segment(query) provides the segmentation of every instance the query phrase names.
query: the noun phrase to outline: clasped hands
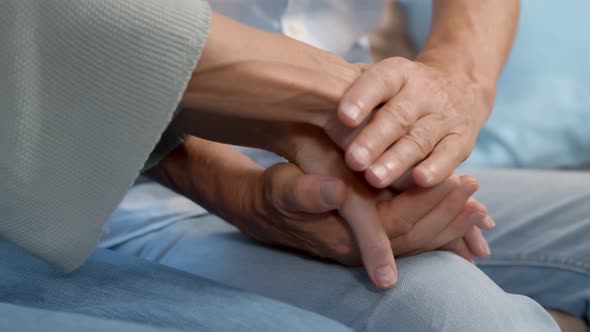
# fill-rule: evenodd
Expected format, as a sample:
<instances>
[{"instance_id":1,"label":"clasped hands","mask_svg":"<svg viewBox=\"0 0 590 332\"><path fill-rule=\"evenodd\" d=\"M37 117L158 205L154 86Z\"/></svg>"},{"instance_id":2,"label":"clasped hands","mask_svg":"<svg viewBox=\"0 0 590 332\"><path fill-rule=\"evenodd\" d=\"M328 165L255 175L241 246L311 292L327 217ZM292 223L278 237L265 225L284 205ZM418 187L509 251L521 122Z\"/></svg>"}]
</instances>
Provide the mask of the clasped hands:
<instances>
[{"instance_id":1,"label":"clasped hands","mask_svg":"<svg viewBox=\"0 0 590 332\"><path fill-rule=\"evenodd\" d=\"M213 141L262 148L283 156L292 163L276 165L260 172L250 184L248 203L240 202L242 222L235 223L243 232L263 242L290 247L349 265L363 264L375 286L386 288L394 286L398 279L394 257L439 249L453 251L469 260L489 255L490 250L480 231L495 227L484 205L472 198L478 186L476 179L452 175L455 169L468 155L491 107L491 92L468 75L448 72L434 64L415 62L399 58L388 59L374 65L350 64L336 56L292 41L272 40L285 55L293 50L293 59L282 55L267 61L245 46L237 61L230 56L209 57L218 45L207 45L181 104L185 109L172 124L172 130Z\"/></svg>"}]
</instances>

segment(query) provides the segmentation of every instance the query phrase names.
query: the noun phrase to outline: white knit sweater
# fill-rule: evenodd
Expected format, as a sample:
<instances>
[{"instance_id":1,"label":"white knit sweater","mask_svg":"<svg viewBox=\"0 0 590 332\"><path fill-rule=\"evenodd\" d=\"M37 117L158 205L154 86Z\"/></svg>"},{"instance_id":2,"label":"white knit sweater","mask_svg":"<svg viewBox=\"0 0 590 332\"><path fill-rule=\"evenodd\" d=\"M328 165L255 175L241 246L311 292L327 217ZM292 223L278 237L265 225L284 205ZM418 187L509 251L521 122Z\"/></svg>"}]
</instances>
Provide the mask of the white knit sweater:
<instances>
[{"instance_id":1,"label":"white knit sweater","mask_svg":"<svg viewBox=\"0 0 590 332\"><path fill-rule=\"evenodd\" d=\"M168 124L195 67L207 35L210 17L209 5L203 0L2 0L0 4L0 156L0 237L16 244L67 271L75 269L88 257L93 250L106 221L136 177Z\"/></svg>"}]
</instances>

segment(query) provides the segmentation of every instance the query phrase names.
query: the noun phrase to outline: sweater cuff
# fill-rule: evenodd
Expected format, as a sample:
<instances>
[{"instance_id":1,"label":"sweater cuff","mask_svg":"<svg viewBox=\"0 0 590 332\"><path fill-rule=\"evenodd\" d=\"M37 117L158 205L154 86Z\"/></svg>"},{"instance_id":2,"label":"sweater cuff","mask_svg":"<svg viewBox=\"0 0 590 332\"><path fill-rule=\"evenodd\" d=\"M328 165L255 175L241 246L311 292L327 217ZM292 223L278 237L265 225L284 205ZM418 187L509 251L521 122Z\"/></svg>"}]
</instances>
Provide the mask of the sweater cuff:
<instances>
[{"instance_id":1,"label":"sweater cuff","mask_svg":"<svg viewBox=\"0 0 590 332\"><path fill-rule=\"evenodd\" d=\"M170 133L166 130L159 141L141 170L141 174L156 166L171 152L179 146L185 142L187 135L185 134L179 135ZM181 108L178 108L175 112L172 117L172 122L181 111Z\"/></svg>"}]
</instances>

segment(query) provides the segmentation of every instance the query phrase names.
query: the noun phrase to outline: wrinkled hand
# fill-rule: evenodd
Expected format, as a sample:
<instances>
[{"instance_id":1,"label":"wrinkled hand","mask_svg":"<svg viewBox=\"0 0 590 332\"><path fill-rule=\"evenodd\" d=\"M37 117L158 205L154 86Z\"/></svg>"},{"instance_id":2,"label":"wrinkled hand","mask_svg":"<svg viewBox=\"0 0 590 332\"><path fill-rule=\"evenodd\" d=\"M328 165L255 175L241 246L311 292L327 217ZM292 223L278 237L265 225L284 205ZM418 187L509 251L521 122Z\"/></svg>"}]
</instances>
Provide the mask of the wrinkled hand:
<instances>
[{"instance_id":1,"label":"wrinkled hand","mask_svg":"<svg viewBox=\"0 0 590 332\"><path fill-rule=\"evenodd\" d=\"M364 264L373 282L379 287L392 287L398 279L392 253L400 256L438 249L451 250L471 261L473 256L482 257L489 254L489 248L476 225L485 229L493 228L493 224L484 206L469 197L477 190L477 182L470 178L453 176L431 189L413 188L395 196L388 190L373 190L344 165L341 152L326 138L319 142L315 137L300 142L296 160L300 167L290 164L280 164L267 169L262 176L255 195L254 213L245 213L251 216L258 216L259 221L240 224L257 226L245 227L242 231L264 242L293 248L350 265Z\"/></svg>"},{"instance_id":2,"label":"wrinkled hand","mask_svg":"<svg viewBox=\"0 0 590 332\"><path fill-rule=\"evenodd\" d=\"M378 188L387 187L413 167L412 176L418 185L428 187L439 183L449 176L471 153L478 134L492 108L493 94L465 74L446 72L432 64L415 62L401 58L389 58L367 68L342 97L337 116L346 127L355 128L365 122L363 130L342 130L335 121L328 121L327 132L336 143L346 147L346 162L353 170L364 171L367 182Z\"/></svg>"}]
</instances>

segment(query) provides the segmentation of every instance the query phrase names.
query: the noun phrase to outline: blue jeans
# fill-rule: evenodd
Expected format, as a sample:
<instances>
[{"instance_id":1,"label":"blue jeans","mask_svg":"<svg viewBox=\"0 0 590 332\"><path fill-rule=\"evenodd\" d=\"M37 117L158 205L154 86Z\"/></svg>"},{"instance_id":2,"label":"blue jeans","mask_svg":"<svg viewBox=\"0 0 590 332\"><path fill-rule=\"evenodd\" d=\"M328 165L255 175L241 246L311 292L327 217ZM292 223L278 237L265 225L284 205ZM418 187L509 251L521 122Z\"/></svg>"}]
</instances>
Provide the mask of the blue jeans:
<instances>
[{"instance_id":1,"label":"blue jeans","mask_svg":"<svg viewBox=\"0 0 590 332\"><path fill-rule=\"evenodd\" d=\"M100 249L76 272L69 274L57 272L44 262L32 257L13 245L0 241L0 331L45 331L52 332L107 331L136 332L195 331L294 331L306 332L318 329L329 331L349 331L343 325L311 312L250 293L228 287L195 275L133 257Z\"/></svg>"},{"instance_id":2,"label":"blue jeans","mask_svg":"<svg viewBox=\"0 0 590 332\"><path fill-rule=\"evenodd\" d=\"M356 330L445 331L549 331L558 329L541 306L557 309L581 318L588 318L590 297L590 214L590 174L584 173L516 171L479 171L470 173L480 180L479 199L487 204L498 226L486 235L492 247L492 256L478 262L479 269L450 253L435 252L399 259L400 281L396 288L388 291L378 291L372 287L361 268L348 268L258 244L241 235L236 229L182 197L154 183L139 183L128 195L112 218L102 244L119 252L144 258L303 308L341 322Z\"/></svg>"},{"instance_id":3,"label":"blue jeans","mask_svg":"<svg viewBox=\"0 0 590 332\"><path fill-rule=\"evenodd\" d=\"M478 263L480 270L449 253L435 252L399 259L400 283L394 290L378 291L371 286L362 269L348 268L260 245L240 235L238 231L184 198L152 182L135 185L112 218L102 244L118 252L98 251L84 268L72 276L62 276L7 244L0 244L0 302L63 312L56 314L15 306L0 305L0 322L11 322L37 319L48 324L60 321L79 322L79 314L95 316L103 326L120 322L111 319L185 330L227 323L226 329L251 327L261 324L269 330L281 323L293 328L292 320L309 324L302 330L325 330L322 324L338 329L330 319L339 321L356 330L445 331L557 331L557 327L539 304L588 319L590 298L590 244L585 240L590 232L589 206L590 176L584 173L512 171L485 171L471 173L480 179L481 187L478 198L487 204L498 225L488 236L494 254ZM191 272L187 274L163 266L120 255L133 255ZM247 291L239 292L196 276L202 276ZM255 314L247 313L253 308L263 308ZM251 295L257 293L279 301ZM298 311L284 302L306 310ZM126 327L119 330L134 331Z\"/></svg>"}]
</instances>

